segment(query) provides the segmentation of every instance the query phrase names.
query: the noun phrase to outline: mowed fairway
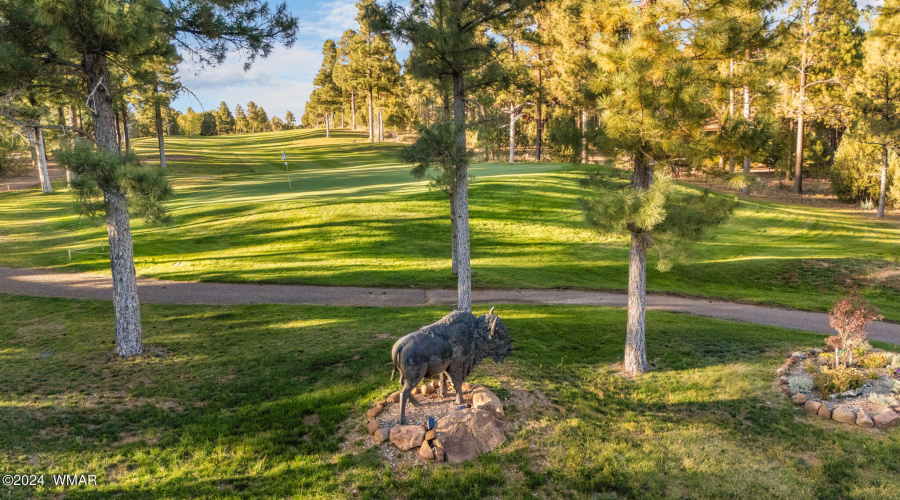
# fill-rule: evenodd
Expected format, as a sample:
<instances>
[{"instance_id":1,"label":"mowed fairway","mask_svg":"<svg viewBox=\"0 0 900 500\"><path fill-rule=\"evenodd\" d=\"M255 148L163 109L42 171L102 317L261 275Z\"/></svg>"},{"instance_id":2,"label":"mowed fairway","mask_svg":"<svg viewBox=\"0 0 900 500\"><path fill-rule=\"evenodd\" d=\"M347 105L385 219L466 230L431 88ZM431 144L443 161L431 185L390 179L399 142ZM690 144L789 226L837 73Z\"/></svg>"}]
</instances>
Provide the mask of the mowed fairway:
<instances>
[{"instance_id":1,"label":"mowed fairway","mask_svg":"<svg viewBox=\"0 0 900 500\"><path fill-rule=\"evenodd\" d=\"M450 229L448 196L409 176L409 167L397 163L398 144L366 144L364 134L338 130L327 140L323 131L298 130L285 132L214 137L167 137L171 178L177 195L168 205L174 218L168 227L150 227L134 221L137 272L146 276L180 280L409 287L455 287L456 281L449 271ZM664 273L648 270L649 290L768 303L813 310L826 310L850 288L857 287L891 320L900 321L900 229L888 222L876 222L864 214L746 200L714 238L697 245L691 261ZM475 287L624 289L627 279L627 239L603 237L585 228L578 200L588 193L577 184L584 171L564 164L473 164L470 187L473 279ZM0 193L0 265L109 272L105 228L74 214L72 196L58 183L54 194L44 196L36 192ZM137 151L153 164L155 139L136 140ZM280 160L282 150L288 154L288 168Z\"/></svg>"}]
</instances>

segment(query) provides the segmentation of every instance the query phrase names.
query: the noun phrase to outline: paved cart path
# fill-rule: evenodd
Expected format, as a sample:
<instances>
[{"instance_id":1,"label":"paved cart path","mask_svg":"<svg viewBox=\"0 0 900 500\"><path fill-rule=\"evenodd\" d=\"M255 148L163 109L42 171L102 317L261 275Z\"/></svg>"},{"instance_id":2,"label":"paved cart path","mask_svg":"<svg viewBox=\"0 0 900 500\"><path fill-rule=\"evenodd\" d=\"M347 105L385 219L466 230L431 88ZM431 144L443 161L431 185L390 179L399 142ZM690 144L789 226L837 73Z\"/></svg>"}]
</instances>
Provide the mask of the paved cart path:
<instances>
[{"instance_id":1,"label":"paved cart path","mask_svg":"<svg viewBox=\"0 0 900 500\"><path fill-rule=\"evenodd\" d=\"M278 304L311 304L315 305L391 307L456 304L456 290L410 288L406 289L323 286L271 285L167 281L138 277L139 298L144 303L202 305ZM814 332L832 334L827 314L698 298L647 294L647 308ZM81 299L112 300L111 277L97 273L64 273L41 269L17 269L0 267L0 293L41 297L57 297ZM567 290L523 290L473 290L473 302L492 305L503 304L587 305L626 307L626 295L619 293ZM900 324L877 322L866 328L871 339L900 345Z\"/></svg>"}]
</instances>

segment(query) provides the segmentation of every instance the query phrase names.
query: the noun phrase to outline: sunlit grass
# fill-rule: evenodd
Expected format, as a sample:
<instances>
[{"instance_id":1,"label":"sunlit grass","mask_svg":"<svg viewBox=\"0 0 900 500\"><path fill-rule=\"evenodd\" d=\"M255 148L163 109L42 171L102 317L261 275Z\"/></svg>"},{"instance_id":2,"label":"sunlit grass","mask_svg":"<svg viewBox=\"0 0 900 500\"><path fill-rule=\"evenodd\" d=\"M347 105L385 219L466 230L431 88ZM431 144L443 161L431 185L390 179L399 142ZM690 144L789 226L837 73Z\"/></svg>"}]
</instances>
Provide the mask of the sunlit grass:
<instances>
[{"instance_id":1,"label":"sunlit grass","mask_svg":"<svg viewBox=\"0 0 900 500\"><path fill-rule=\"evenodd\" d=\"M498 307L515 340L515 350L503 365L487 361L475 369L472 379L490 385L506 402L509 441L496 451L461 466L440 466L414 461L391 467L367 438L353 430L372 401L391 392L389 351L394 339L445 314L440 308L375 309L298 306L199 307L143 305L144 329L149 355L132 361L115 359L112 304L101 302L0 296L0 345L7 346L0 367L0 470L31 474L82 473L98 475L96 489L5 489L0 496L18 498L50 497L199 498L222 497L503 498L685 498L889 498L900 486L900 434L851 428L814 419L795 409L773 389L774 370L793 349L824 345L820 336L787 330L650 311L647 353L655 370L633 381L616 373L624 339L625 311L607 308L510 306Z\"/></svg>"},{"instance_id":2,"label":"sunlit grass","mask_svg":"<svg viewBox=\"0 0 900 500\"><path fill-rule=\"evenodd\" d=\"M134 224L136 266L142 275L178 280L410 287L456 287L449 269L450 220L447 196L410 177L409 168L396 162L397 144L367 144L363 134L337 130L332 139L325 139L322 131L291 131L275 133L214 137L167 137L171 176L177 195L169 204L174 223L167 227L148 227L138 220ZM813 310L825 310L850 289L857 286L890 320L900 321L900 279L873 279L873 270L880 266L898 267L900 229L852 212L743 200L732 218L711 239L695 246L691 261L659 274L651 263L647 281L650 290L775 304ZM584 172L568 165L526 164L473 164L470 190L473 278L475 287L624 289L627 279L627 238L599 236L585 228L578 200L589 194L577 184ZM105 229L72 213L72 198L59 183L55 194L46 197L35 192L0 193L0 265L108 272ZM155 140L135 140L137 151L153 163ZM279 160L283 149L287 153L289 168Z\"/></svg>"}]
</instances>

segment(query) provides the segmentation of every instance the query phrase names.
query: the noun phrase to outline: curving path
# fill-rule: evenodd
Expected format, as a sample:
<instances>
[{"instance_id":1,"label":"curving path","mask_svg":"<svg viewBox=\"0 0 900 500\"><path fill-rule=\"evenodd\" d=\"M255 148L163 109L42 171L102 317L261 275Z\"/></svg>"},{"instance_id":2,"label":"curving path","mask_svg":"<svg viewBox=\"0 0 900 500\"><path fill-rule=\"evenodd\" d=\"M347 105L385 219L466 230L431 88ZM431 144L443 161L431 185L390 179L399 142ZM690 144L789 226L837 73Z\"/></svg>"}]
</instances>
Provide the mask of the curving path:
<instances>
[{"instance_id":1,"label":"curving path","mask_svg":"<svg viewBox=\"0 0 900 500\"><path fill-rule=\"evenodd\" d=\"M266 285L167 281L138 277L140 300L144 303L201 305L295 304L390 307L436 305L452 305L456 303L455 290L410 288L406 289L284 285ZM687 297L647 294L647 308L821 333L833 333L826 314L763 306ZM108 275L88 273L64 273L39 269L19 269L0 267L0 293L29 296L105 300L112 300L111 280ZM484 304L518 304L626 306L626 295L619 293L566 290L474 290L473 301ZM900 324L877 322L867 328L871 339L900 345Z\"/></svg>"}]
</instances>

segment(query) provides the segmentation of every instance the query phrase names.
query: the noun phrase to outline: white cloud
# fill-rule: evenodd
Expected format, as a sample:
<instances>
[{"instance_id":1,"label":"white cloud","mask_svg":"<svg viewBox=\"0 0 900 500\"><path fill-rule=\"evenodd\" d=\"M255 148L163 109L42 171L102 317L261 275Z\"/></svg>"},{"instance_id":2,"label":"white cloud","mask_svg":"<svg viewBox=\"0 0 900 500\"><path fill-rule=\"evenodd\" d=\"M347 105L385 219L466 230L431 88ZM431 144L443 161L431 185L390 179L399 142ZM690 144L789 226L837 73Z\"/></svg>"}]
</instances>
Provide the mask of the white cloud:
<instances>
[{"instance_id":1,"label":"white cloud","mask_svg":"<svg viewBox=\"0 0 900 500\"><path fill-rule=\"evenodd\" d=\"M297 42L291 48L277 47L267 59L258 59L247 73L243 69L243 60L234 53L220 66L199 70L188 61L179 66L180 81L195 95L185 93L172 104L174 108L183 111L190 107L207 110L215 109L223 99L233 111L235 104L245 105L250 99L264 108L270 116L283 116L288 109L299 118L313 88L312 81L320 66L322 45L326 39L339 40L344 31L357 27L355 0L338 0L321 4L316 8L294 11L301 19Z\"/></svg>"}]
</instances>

